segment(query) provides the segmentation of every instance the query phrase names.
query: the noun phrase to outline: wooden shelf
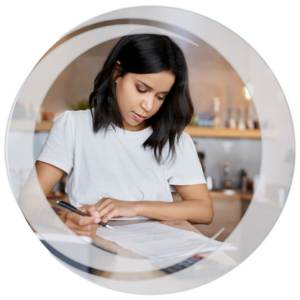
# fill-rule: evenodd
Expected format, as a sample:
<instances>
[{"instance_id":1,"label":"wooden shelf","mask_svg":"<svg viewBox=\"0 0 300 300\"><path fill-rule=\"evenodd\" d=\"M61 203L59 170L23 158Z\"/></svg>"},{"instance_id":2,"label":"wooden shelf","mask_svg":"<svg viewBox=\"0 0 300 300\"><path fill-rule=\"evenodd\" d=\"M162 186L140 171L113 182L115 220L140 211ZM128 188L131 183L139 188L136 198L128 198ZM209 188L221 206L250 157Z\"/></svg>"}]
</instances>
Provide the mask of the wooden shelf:
<instances>
[{"instance_id":1,"label":"wooden shelf","mask_svg":"<svg viewBox=\"0 0 300 300\"><path fill-rule=\"evenodd\" d=\"M202 127L191 126L187 126L184 131L188 133L190 136L195 137L206 137L229 138L242 138L261 139L261 133L259 129L251 130L239 130L224 128L217 128L219 129ZM50 131L54 123L46 121L41 121L43 122L36 123L35 131Z\"/></svg>"},{"instance_id":2,"label":"wooden shelf","mask_svg":"<svg viewBox=\"0 0 300 300\"><path fill-rule=\"evenodd\" d=\"M203 127L191 126L187 126L184 131L187 133L192 137L201 137L222 138L236 138L257 139L261 139L261 133L260 129L247 130L243 130L224 128L215 128ZM269 137L273 136L275 137L274 133L269 135Z\"/></svg>"},{"instance_id":3,"label":"wooden shelf","mask_svg":"<svg viewBox=\"0 0 300 300\"><path fill-rule=\"evenodd\" d=\"M187 126L184 131L192 137L224 138L245 139L261 139L261 129L247 130L243 130L224 128L211 128L207 127ZM35 122L31 120L11 120L10 130L32 131L34 127L36 132L46 131L50 131L54 123L53 122L45 121L37 122L35 125ZM279 138L279 132L268 130L265 129L263 132L264 138L270 139L274 139Z\"/></svg>"},{"instance_id":4,"label":"wooden shelf","mask_svg":"<svg viewBox=\"0 0 300 300\"><path fill-rule=\"evenodd\" d=\"M40 122L36 122L33 120L13 120L15 119L11 120L10 129L10 130L29 131L33 131L34 128L36 132L43 131L50 131L53 125L53 122L45 121Z\"/></svg>"},{"instance_id":5,"label":"wooden shelf","mask_svg":"<svg viewBox=\"0 0 300 300\"><path fill-rule=\"evenodd\" d=\"M259 129L253 130L242 130L244 131L225 128L218 128L220 129L201 127L191 126L187 126L184 131L188 133L190 136L195 137L205 137L228 138L242 138L261 139L261 134ZM50 131L53 125L53 123L52 122L42 121L43 122L36 123L35 131Z\"/></svg>"},{"instance_id":6,"label":"wooden shelf","mask_svg":"<svg viewBox=\"0 0 300 300\"><path fill-rule=\"evenodd\" d=\"M37 122L35 127L35 131L37 132L42 131L50 131L54 123L53 122L45 121L40 121L42 122Z\"/></svg>"}]
</instances>

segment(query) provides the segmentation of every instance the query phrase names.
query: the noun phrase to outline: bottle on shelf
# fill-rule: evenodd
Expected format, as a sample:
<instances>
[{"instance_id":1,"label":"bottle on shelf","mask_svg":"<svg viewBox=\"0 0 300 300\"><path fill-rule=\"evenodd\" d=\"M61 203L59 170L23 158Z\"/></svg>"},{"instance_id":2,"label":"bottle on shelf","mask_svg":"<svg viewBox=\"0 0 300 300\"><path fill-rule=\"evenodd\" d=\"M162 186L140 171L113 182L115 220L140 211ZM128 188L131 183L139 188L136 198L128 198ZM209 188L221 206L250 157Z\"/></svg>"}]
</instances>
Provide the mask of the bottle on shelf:
<instances>
[{"instance_id":1,"label":"bottle on shelf","mask_svg":"<svg viewBox=\"0 0 300 300\"><path fill-rule=\"evenodd\" d=\"M238 130L245 130L246 128L245 119L244 121L245 109L242 105L239 109L238 125Z\"/></svg>"},{"instance_id":2,"label":"bottle on shelf","mask_svg":"<svg viewBox=\"0 0 300 300\"><path fill-rule=\"evenodd\" d=\"M249 173L244 170L246 169L241 169L239 173L240 177L240 181L239 188L240 188L242 192L247 192L248 187Z\"/></svg>"},{"instance_id":3,"label":"bottle on shelf","mask_svg":"<svg viewBox=\"0 0 300 300\"><path fill-rule=\"evenodd\" d=\"M236 115L235 106L232 106L230 109L228 124L228 127L231 129L236 129L237 126L236 121Z\"/></svg>"},{"instance_id":4,"label":"bottle on shelf","mask_svg":"<svg viewBox=\"0 0 300 300\"><path fill-rule=\"evenodd\" d=\"M230 170L230 162L227 160L226 160L223 167L223 188L225 189L229 187L230 185L230 181L229 183L228 177Z\"/></svg>"},{"instance_id":5,"label":"bottle on shelf","mask_svg":"<svg viewBox=\"0 0 300 300\"><path fill-rule=\"evenodd\" d=\"M260 124L258 120L256 120L258 119L254 120L253 124L254 122L254 128L256 129L260 129Z\"/></svg>"},{"instance_id":6,"label":"bottle on shelf","mask_svg":"<svg viewBox=\"0 0 300 300\"><path fill-rule=\"evenodd\" d=\"M220 99L217 97L216 97L212 100L214 101L213 114L213 127L216 128L220 128L221 121L220 112Z\"/></svg>"},{"instance_id":7,"label":"bottle on shelf","mask_svg":"<svg viewBox=\"0 0 300 300\"><path fill-rule=\"evenodd\" d=\"M248 107L247 114L247 129L252 130L254 129L253 112L253 107Z\"/></svg>"}]
</instances>

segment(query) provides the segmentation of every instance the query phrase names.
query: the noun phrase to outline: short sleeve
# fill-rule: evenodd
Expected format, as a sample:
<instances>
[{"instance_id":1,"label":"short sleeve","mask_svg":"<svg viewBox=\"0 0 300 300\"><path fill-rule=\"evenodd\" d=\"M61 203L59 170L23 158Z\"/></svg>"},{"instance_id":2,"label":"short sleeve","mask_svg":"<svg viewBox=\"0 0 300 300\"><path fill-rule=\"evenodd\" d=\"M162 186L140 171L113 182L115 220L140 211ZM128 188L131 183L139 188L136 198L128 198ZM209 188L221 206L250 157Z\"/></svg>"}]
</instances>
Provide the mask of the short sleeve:
<instances>
[{"instance_id":1,"label":"short sleeve","mask_svg":"<svg viewBox=\"0 0 300 300\"><path fill-rule=\"evenodd\" d=\"M74 139L75 137L74 126L72 118L72 111L66 111L59 116L54 123L50 132L42 148L37 160L48 163L57 167L68 173L70 172L73 166L74 158Z\"/></svg>"},{"instance_id":2,"label":"short sleeve","mask_svg":"<svg viewBox=\"0 0 300 300\"><path fill-rule=\"evenodd\" d=\"M177 147L176 148L176 156L175 160L171 169L170 176L168 179L169 185L189 185L206 183L205 177L200 163L195 145L191 137L187 133L183 132L181 136ZM172 186L170 190L175 191Z\"/></svg>"}]
</instances>

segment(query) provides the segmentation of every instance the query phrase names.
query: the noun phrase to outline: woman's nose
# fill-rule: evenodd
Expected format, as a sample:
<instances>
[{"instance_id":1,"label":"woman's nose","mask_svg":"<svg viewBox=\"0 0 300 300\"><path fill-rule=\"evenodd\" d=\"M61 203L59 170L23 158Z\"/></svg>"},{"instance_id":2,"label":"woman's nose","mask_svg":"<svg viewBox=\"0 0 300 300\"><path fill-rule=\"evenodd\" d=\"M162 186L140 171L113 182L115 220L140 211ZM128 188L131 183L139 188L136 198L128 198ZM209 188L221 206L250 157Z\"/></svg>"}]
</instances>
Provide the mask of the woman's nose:
<instances>
[{"instance_id":1,"label":"woman's nose","mask_svg":"<svg viewBox=\"0 0 300 300\"><path fill-rule=\"evenodd\" d=\"M148 95L147 96L143 98L141 105L141 107L147 111L151 111L153 107L154 103L154 97L156 96L154 96L150 94Z\"/></svg>"}]
</instances>

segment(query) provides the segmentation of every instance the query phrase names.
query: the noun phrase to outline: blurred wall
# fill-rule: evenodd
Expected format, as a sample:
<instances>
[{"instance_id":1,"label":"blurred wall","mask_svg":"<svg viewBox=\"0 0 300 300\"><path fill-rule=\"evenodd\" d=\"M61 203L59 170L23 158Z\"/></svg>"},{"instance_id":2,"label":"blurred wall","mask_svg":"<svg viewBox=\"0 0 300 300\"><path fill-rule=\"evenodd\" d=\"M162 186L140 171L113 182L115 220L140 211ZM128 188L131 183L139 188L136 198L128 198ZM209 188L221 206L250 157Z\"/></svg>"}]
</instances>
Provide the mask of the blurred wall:
<instances>
[{"instance_id":1,"label":"blurred wall","mask_svg":"<svg viewBox=\"0 0 300 300\"><path fill-rule=\"evenodd\" d=\"M222 55L204 41L200 41L198 47L178 39L173 39L180 47L185 55L189 71L189 82L192 99L196 113L203 112L212 109L214 97L219 97L221 104L221 115L222 119L221 126L225 127L228 116L228 111L231 105L248 107L252 107L254 111L254 116L256 117L255 109L252 101L246 100L243 93L244 84L238 75L228 62ZM110 51L120 38L105 42L89 50L80 56L69 65L57 78L49 90L45 98L42 106L47 110L51 110L55 113L60 113L70 108L69 103L75 103L82 99L87 99L92 91L94 79L100 70L106 58ZM251 174L251 180L254 174L258 174L260 169L261 149L261 141L248 139L193 138L197 145L198 151L204 151L206 156L205 159L205 175L213 177L216 188L221 188L223 169L225 160L229 160L231 164L231 169L229 175L229 179L235 176L238 180L239 172L242 168ZM35 136L35 156L37 156L48 133L37 133Z\"/></svg>"},{"instance_id":2,"label":"blurred wall","mask_svg":"<svg viewBox=\"0 0 300 300\"><path fill-rule=\"evenodd\" d=\"M200 40L198 47L178 39L173 39L180 47L184 53L187 62L189 73L189 82L192 99L194 104L196 113L204 112L213 108L213 97L219 97L221 104L221 113L222 121L221 126L225 128L225 123L228 117L228 111L231 105L239 106L252 107L256 118L256 115L252 100L248 101L244 96L243 91L244 84L238 75L228 62L213 48L205 42ZM89 50L80 56L69 65L57 78L49 90L45 98L42 106L47 110L51 110L55 113L59 113L71 108L68 104L77 102L82 99L88 99L89 96L93 89L93 83L96 76L101 69L104 62L108 54L120 38L103 43Z\"/></svg>"},{"instance_id":3,"label":"blurred wall","mask_svg":"<svg viewBox=\"0 0 300 300\"><path fill-rule=\"evenodd\" d=\"M239 174L241 169L243 169L248 172L252 181L254 175L259 174L261 162L261 140L255 139L240 139L206 138L199 138L192 137L192 138L196 145L197 151L204 152L205 156L204 161L204 166L205 176L211 176L214 181L214 188L218 189L222 189L223 173L224 164L227 159L230 163L230 171L228 176L228 180L232 180L233 176L237 179L234 185L235 188L239 188L240 180Z\"/></svg>"}]
</instances>

